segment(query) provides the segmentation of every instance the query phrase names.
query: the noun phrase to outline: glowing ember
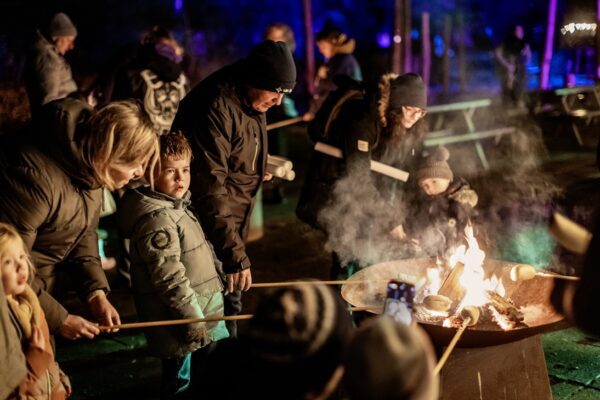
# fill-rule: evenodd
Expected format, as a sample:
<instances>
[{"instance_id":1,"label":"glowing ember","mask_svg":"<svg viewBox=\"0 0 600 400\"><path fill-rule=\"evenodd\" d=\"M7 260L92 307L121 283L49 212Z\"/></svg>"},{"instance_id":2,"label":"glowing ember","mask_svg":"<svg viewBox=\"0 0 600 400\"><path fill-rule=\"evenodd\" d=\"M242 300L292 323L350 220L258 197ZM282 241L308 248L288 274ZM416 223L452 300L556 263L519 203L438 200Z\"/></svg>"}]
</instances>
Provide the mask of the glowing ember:
<instances>
[{"instance_id":1,"label":"glowing ember","mask_svg":"<svg viewBox=\"0 0 600 400\"><path fill-rule=\"evenodd\" d=\"M516 325L514 322L508 319L503 315L497 311L494 307L488 304L487 308L490 313L492 316L492 318L498 325L502 330L507 331L514 328Z\"/></svg>"}]
</instances>

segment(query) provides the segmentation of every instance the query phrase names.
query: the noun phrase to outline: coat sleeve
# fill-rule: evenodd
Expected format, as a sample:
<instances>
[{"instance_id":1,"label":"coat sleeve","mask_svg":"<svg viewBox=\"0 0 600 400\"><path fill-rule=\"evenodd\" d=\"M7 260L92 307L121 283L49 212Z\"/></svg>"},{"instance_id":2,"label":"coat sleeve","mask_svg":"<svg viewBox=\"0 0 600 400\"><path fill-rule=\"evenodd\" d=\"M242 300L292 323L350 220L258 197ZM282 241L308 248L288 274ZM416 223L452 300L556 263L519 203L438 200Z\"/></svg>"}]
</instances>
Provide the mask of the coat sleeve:
<instances>
[{"instance_id":1,"label":"coat sleeve","mask_svg":"<svg viewBox=\"0 0 600 400\"><path fill-rule=\"evenodd\" d=\"M186 275L186 268L180 260L181 251L179 234L174 221L166 214L159 212L148 215L140 224L132 238L132 244L140 256L141 260L146 266L151 283L160 299L168 308L173 319L198 318L204 317L201 307ZM190 324L191 329L197 328L196 324ZM190 269L195 266L186 266Z\"/></svg>"},{"instance_id":2,"label":"coat sleeve","mask_svg":"<svg viewBox=\"0 0 600 400\"><path fill-rule=\"evenodd\" d=\"M42 104L46 104L50 101L59 97L61 78L61 60L57 57L59 56L48 52L37 56L35 66L36 72L42 95Z\"/></svg>"},{"instance_id":3,"label":"coat sleeve","mask_svg":"<svg viewBox=\"0 0 600 400\"><path fill-rule=\"evenodd\" d=\"M28 250L31 251L36 240L38 228L45 223L51 211L50 189L31 169L20 167L5 172L0 182L0 193L2 193L2 207L0 207L0 220L12 224L19 232ZM68 314L67 310L44 289L44 285L40 279L36 277L32 286L38 297L47 319L51 331L55 331L62 325Z\"/></svg>"},{"instance_id":4,"label":"coat sleeve","mask_svg":"<svg viewBox=\"0 0 600 400\"><path fill-rule=\"evenodd\" d=\"M231 206L235 202L227 188L227 182L229 171L228 163L232 150L231 137L233 128L233 116L227 111L230 110L223 99L217 99L209 108L206 115L198 118L194 124L186 124L188 128L186 134L190 138L193 149L194 157L192 168L194 176L191 186L192 200L206 234L214 246L218 258L222 261L225 273L232 273L251 266L250 261L246 253L245 245L236 226ZM194 118L188 114L187 118Z\"/></svg>"},{"instance_id":5,"label":"coat sleeve","mask_svg":"<svg viewBox=\"0 0 600 400\"><path fill-rule=\"evenodd\" d=\"M90 210L93 214L92 222L87 228L82 237L69 255L66 261L68 263L76 284L77 292L84 303L88 294L95 290L101 289L107 292L109 288L105 273L102 269L98 246L98 239L96 229L98 226L101 201L99 196L101 191L99 189L88 193L89 195L98 197L91 203L96 205L94 210Z\"/></svg>"}]
</instances>

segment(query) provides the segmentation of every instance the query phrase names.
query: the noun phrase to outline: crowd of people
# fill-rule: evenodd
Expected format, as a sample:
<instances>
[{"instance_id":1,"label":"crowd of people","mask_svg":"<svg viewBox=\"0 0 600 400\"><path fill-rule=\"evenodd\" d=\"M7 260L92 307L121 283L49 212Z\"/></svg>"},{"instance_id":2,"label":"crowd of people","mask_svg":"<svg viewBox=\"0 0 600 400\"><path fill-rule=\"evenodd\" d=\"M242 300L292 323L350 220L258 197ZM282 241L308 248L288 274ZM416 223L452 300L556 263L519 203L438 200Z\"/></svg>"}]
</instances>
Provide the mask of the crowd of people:
<instances>
[{"instance_id":1,"label":"crowd of people","mask_svg":"<svg viewBox=\"0 0 600 400\"><path fill-rule=\"evenodd\" d=\"M279 289L262 299L246 331L239 333L234 319L221 319L242 312L242 293L252 286L252 263L245 250L250 218L261 184L273 178L265 169L268 153L267 112L281 105L297 84L290 29L278 24L265 36L280 34L256 45L248 56L213 73L190 90L181 66L182 48L166 29L153 28L130 56L111 72L94 99L79 93L64 54L72 48L78 32L69 17L62 13L55 15L46 29L38 31L28 66L27 85L33 118L25 133L2 136L0 147L0 259L1 264L0 337L0 398L65 398L76 389L55 362L51 334L74 340L96 337L102 326L109 330L121 324L119 313L107 297L110 288L101 264L97 232L104 192L115 192L120 233L128 242L130 285L139 321L213 318L180 326L148 328L145 332L151 354L161 359L161 398L239 397L323 399L335 395L356 399L436 399L439 379L432 373L435 357L432 345L417 325L406 325L385 316L373 318L356 328L338 292L318 282ZM314 153L297 210L298 216L315 228L334 235L337 228L327 214L345 212L348 201L375 205L360 216L360 238L396 241L406 246L407 254L438 255L454 245L473 216L478 196L465 180L454 176L445 147L422 158L428 90L419 74L383 75L375 82L362 82L360 67L352 54L356 43L336 27L327 26L317 36L317 44L326 61L315 77L318 89L305 116L312 139L333 145L342 150L342 159ZM332 276L347 277L363 262L358 254L343 257L334 250ZM94 321L69 313L62 302L70 288L76 290ZM409 172L410 180L403 184L371 171L372 160ZM425 244L423 225L414 224L416 216L441 235L434 250ZM368 223L379 212L389 225ZM346 187L352 187L350 201L345 194Z\"/></svg>"}]
</instances>

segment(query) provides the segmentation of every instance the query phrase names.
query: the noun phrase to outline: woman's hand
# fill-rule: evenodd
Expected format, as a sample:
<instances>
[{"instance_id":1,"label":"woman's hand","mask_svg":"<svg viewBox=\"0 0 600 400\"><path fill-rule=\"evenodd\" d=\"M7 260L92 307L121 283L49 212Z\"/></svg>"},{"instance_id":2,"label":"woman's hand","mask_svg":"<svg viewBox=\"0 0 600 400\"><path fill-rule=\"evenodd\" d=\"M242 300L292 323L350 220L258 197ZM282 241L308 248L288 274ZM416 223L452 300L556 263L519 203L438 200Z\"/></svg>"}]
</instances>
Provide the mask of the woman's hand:
<instances>
[{"instance_id":1,"label":"woman's hand","mask_svg":"<svg viewBox=\"0 0 600 400\"><path fill-rule=\"evenodd\" d=\"M402 240L406 239L407 236L403 228L403 225L401 224L397 226L391 231L390 230L390 235L394 238L399 239L397 240Z\"/></svg>"},{"instance_id":2,"label":"woman's hand","mask_svg":"<svg viewBox=\"0 0 600 400\"><path fill-rule=\"evenodd\" d=\"M97 325L79 316L69 314L59 329L59 333L65 338L73 340L81 338L82 336L92 340L96 334L97 336L100 332L100 331Z\"/></svg>"}]
</instances>

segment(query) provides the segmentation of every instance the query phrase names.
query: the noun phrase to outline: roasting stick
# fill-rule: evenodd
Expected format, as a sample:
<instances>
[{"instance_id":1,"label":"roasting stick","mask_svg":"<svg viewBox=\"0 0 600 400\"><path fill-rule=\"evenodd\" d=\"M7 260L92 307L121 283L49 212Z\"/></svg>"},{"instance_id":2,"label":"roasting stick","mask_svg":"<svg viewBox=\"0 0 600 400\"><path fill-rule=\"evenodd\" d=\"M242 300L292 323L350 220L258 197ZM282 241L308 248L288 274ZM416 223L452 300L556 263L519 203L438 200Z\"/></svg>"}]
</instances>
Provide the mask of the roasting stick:
<instances>
[{"instance_id":1,"label":"roasting stick","mask_svg":"<svg viewBox=\"0 0 600 400\"><path fill-rule=\"evenodd\" d=\"M469 306L464 308L461 312L461 316L463 317L463 322L461 326L457 331L434 369L433 374L438 375L440 371L443 367L454 348L464 332L468 326L473 326L477 324L480 314L480 310L476 307Z\"/></svg>"},{"instance_id":2,"label":"roasting stick","mask_svg":"<svg viewBox=\"0 0 600 400\"><path fill-rule=\"evenodd\" d=\"M379 173L404 182L408 181L409 173L400 169L391 166L377 161L371 160L370 163L370 169L374 171ZM337 158L343 158L342 150L338 148L321 142L317 142L314 147L314 150L321 153Z\"/></svg>"},{"instance_id":3,"label":"roasting stick","mask_svg":"<svg viewBox=\"0 0 600 400\"><path fill-rule=\"evenodd\" d=\"M247 320L253 318L254 314L242 314L238 315L217 317L195 318L171 320L163 320L143 322L128 323L110 326L99 326L99 329L104 332L119 329L133 329L155 327L168 326L183 325L202 322L232 321L243 320ZM348 310L352 312L372 310L377 307L359 306L361 307L349 307Z\"/></svg>"},{"instance_id":4,"label":"roasting stick","mask_svg":"<svg viewBox=\"0 0 600 400\"><path fill-rule=\"evenodd\" d=\"M299 116L301 117L297 117L284 120L273 123L270 124L266 126L267 131L291 125L303 121L303 117Z\"/></svg>"},{"instance_id":5,"label":"roasting stick","mask_svg":"<svg viewBox=\"0 0 600 400\"><path fill-rule=\"evenodd\" d=\"M320 280L308 281L297 281L277 282L257 283L253 283L250 288L259 288L280 287L302 285L315 285L319 284L328 285L345 285L362 284L381 281L386 283L390 279L356 279L354 280L332 280L324 281Z\"/></svg>"},{"instance_id":6,"label":"roasting stick","mask_svg":"<svg viewBox=\"0 0 600 400\"><path fill-rule=\"evenodd\" d=\"M517 264L512 267L510 272L510 276L512 281L520 281L532 279L537 276L547 278L561 279L564 280L579 281L580 277L563 275L538 271L533 266L525 264Z\"/></svg>"}]
</instances>

